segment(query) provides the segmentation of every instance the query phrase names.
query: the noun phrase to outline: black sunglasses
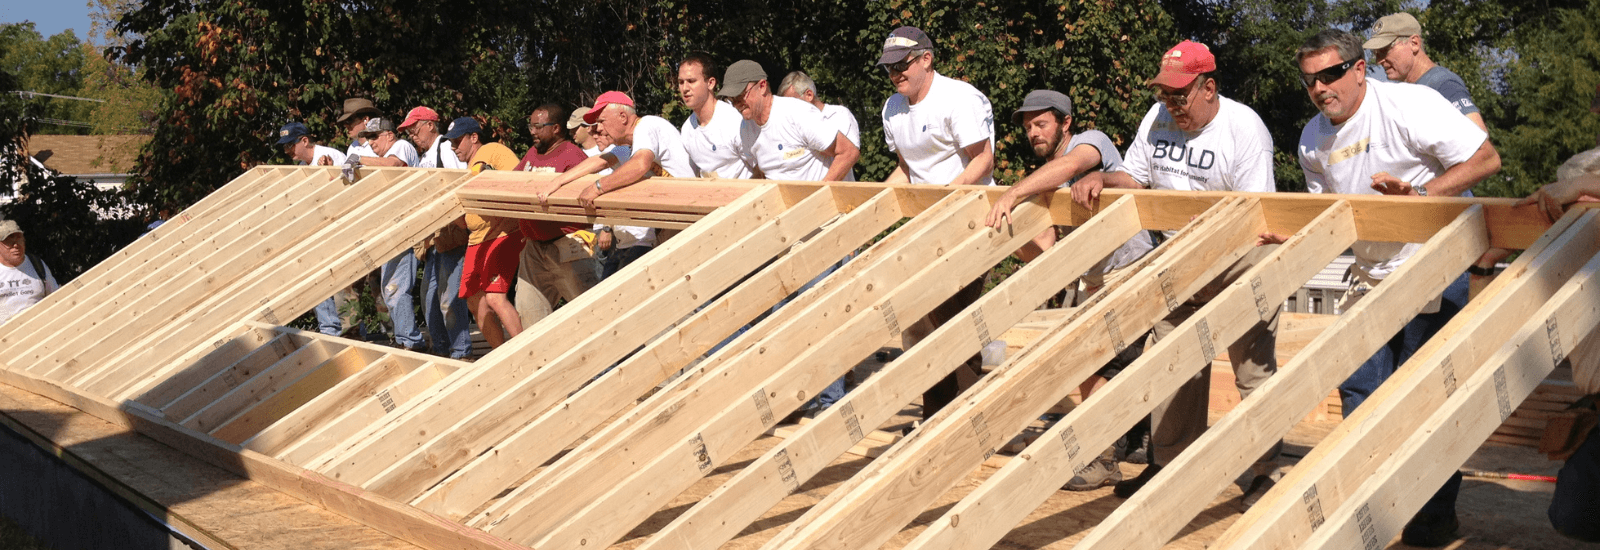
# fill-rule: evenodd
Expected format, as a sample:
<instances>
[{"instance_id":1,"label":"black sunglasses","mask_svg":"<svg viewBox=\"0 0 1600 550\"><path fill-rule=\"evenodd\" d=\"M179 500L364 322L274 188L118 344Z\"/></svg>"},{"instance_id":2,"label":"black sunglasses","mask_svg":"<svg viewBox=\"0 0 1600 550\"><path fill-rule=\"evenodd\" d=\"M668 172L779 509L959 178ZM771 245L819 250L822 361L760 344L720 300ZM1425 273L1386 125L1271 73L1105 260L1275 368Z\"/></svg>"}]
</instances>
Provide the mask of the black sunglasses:
<instances>
[{"instance_id":1,"label":"black sunglasses","mask_svg":"<svg viewBox=\"0 0 1600 550\"><path fill-rule=\"evenodd\" d=\"M886 71L893 73L902 73L909 69L910 65L922 57L922 52L918 51L911 54L906 57L902 61L890 64L882 65Z\"/></svg>"},{"instance_id":2,"label":"black sunglasses","mask_svg":"<svg viewBox=\"0 0 1600 550\"><path fill-rule=\"evenodd\" d=\"M1301 73L1301 78L1305 87L1311 88L1315 82L1320 82L1326 85L1337 81L1344 77L1345 75L1354 64L1361 60L1361 58L1347 60L1340 64L1328 67L1314 73Z\"/></svg>"}]
</instances>

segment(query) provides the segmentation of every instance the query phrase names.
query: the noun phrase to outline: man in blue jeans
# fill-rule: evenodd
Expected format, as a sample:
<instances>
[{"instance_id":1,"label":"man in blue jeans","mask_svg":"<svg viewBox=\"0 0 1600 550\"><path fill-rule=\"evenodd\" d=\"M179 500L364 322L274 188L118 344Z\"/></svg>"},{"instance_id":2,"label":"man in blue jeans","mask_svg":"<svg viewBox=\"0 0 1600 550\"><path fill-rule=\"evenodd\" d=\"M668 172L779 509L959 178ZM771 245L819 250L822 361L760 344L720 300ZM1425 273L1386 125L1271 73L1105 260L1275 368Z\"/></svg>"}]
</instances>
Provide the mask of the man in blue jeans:
<instances>
[{"instance_id":1,"label":"man in blue jeans","mask_svg":"<svg viewBox=\"0 0 1600 550\"><path fill-rule=\"evenodd\" d=\"M1320 113L1306 125L1299 142L1299 158L1310 192L1448 197L1460 195L1500 168L1500 159L1487 134L1436 91L1425 87L1367 80L1361 40L1348 32L1328 29L1306 40L1296 54L1303 84ZM1339 388L1345 414L1349 415L1467 303L1468 277L1462 273L1429 305L1369 358ZM1421 244L1360 241L1351 246L1357 259L1347 276L1352 284L1339 305L1341 311L1349 309L1421 248ZM1454 507L1461 480L1457 474L1405 526L1401 540L1410 546L1440 547L1454 540L1459 526Z\"/></svg>"}]
</instances>

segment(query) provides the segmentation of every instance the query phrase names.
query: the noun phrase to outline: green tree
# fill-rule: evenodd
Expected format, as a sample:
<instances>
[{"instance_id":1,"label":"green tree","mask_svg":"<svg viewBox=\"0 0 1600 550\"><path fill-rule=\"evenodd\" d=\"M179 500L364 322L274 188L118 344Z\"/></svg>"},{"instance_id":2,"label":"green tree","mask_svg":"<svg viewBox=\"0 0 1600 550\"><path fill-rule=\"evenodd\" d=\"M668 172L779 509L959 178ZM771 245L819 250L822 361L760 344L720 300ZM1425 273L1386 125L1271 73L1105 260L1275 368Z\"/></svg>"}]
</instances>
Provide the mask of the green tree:
<instances>
[{"instance_id":1,"label":"green tree","mask_svg":"<svg viewBox=\"0 0 1600 550\"><path fill-rule=\"evenodd\" d=\"M70 28L47 39L37 32L33 22L0 24L0 69L10 73L15 79L13 86L0 91L7 93L17 90L69 96L75 96L82 86L85 58L83 45ZM42 119L39 132L55 134L88 134L87 121L92 108L92 103L37 95L29 100L41 103L37 116ZM77 122L85 125L59 124L51 121Z\"/></svg>"}]
</instances>

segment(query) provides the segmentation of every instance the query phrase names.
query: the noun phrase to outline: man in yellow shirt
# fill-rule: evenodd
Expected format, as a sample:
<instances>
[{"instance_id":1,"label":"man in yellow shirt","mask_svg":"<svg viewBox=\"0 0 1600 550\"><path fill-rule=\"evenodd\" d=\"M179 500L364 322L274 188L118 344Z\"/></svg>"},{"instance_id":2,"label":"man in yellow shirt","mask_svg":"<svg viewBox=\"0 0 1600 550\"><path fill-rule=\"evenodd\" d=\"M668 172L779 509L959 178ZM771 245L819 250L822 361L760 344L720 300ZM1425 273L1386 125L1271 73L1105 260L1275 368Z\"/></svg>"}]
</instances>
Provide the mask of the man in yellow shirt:
<instances>
[{"instance_id":1,"label":"man in yellow shirt","mask_svg":"<svg viewBox=\"0 0 1600 550\"><path fill-rule=\"evenodd\" d=\"M523 242L515 219L480 216L469 214L455 223L466 225L470 232L461 281L460 297L465 298L487 342L494 348L518 334L523 328L519 317L507 295L513 283ZM467 166L474 174L484 170L513 170L521 159L505 145L490 141L489 135L476 120L469 116L453 120L444 136L451 144L459 159L467 159Z\"/></svg>"}]
</instances>

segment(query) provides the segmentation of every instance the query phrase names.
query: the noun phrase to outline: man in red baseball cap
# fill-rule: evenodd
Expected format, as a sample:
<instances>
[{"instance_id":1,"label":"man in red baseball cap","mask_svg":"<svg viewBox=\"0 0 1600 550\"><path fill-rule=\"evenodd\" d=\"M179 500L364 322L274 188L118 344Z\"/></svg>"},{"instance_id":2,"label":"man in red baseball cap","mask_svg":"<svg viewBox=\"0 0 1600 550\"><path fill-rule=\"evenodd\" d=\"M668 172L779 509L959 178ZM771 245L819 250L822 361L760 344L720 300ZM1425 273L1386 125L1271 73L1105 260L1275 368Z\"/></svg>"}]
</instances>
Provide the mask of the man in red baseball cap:
<instances>
[{"instance_id":1,"label":"man in red baseball cap","mask_svg":"<svg viewBox=\"0 0 1600 550\"><path fill-rule=\"evenodd\" d=\"M632 148L632 157L616 167L612 173L595 180L580 193L579 200L586 208L593 209L594 200L602 194L628 186L654 175L684 178L696 177L677 128L659 116L639 116L630 97L619 91L609 91L599 96L594 105L584 116L584 121L596 125L596 129L610 138L613 144ZM588 158L535 191L543 204L549 195L565 185L581 177L596 173L610 167L605 155Z\"/></svg>"},{"instance_id":2,"label":"man in red baseball cap","mask_svg":"<svg viewBox=\"0 0 1600 550\"><path fill-rule=\"evenodd\" d=\"M1157 103L1150 108L1124 157L1124 163L1115 169L1087 174L1071 187L1074 201L1092 207L1104 187L1207 191L1276 192L1273 169L1273 141L1261 118L1251 108L1220 95L1212 73L1217 69L1215 58L1206 45L1186 40L1167 51L1162 58L1160 72L1150 81ZM1209 364L1152 412L1150 464L1137 478L1117 483L1114 493L1126 499L1205 432L1210 370ZM1248 395L1276 371L1275 342L1277 312L1252 327L1227 349L1241 394ZM1278 245L1257 246L1153 327L1155 341L1167 336L1227 286L1269 255ZM1253 465L1254 475L1240 504L1247 508L1283 475L1276 462L1280 441Z\"/></svg>"},{"instance_id":3,"label":"man in red baseball cap","mask_svg":"<svg viewBox=\"0 0 1600 550\"><path fill-rule=\"evenodd\" d=\"M466 168L465 163L458 159L449 141L442 138L439 115L430 107L421 106L411 109L398 129L405 133L422 153L417 168L442 168L459 169Z\"/></svg>"}]
</instances>

